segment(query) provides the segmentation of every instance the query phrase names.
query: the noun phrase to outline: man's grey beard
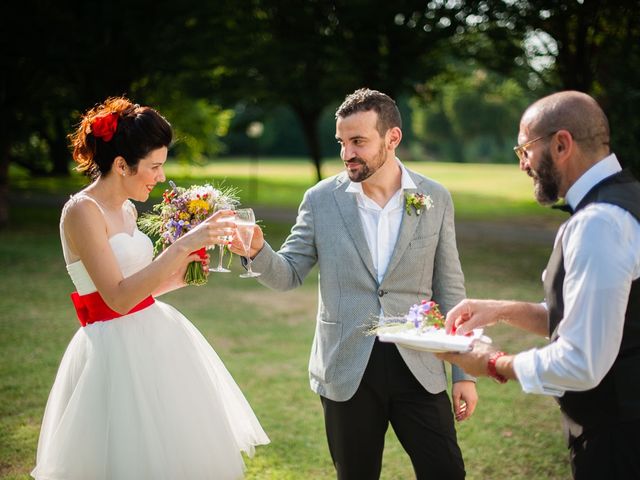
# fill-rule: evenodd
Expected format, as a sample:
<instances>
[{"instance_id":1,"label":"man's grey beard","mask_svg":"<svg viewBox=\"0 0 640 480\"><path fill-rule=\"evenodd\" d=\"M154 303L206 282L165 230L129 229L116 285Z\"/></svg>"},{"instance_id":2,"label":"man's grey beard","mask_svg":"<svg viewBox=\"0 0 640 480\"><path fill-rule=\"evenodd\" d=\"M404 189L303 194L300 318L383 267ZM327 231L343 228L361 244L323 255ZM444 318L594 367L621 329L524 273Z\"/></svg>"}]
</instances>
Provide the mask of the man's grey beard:
<instances>
[{"instance_id":1,"label":"man's grey beard","mask_svg":"<svg viewBox=\"0 0 640 480\"><path fill-rule=\"evenodd\" d=\"M557 202L559 197L559 191L560 175L554 164L549 149L543 153L539 168L534 171L534 194L537 202L542 205L551 205Z\"/></svg>"}]
</instances>

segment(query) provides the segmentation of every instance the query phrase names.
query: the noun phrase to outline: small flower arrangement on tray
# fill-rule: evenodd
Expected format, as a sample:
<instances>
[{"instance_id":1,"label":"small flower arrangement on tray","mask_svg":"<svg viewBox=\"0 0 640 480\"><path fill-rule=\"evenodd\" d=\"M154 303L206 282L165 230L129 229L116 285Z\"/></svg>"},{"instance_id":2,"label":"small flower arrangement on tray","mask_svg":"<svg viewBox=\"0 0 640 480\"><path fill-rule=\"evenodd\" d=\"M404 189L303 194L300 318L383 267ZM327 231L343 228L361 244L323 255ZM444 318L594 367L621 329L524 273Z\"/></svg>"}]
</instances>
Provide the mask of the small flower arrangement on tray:
<instances>
[{"instance_id":1,"label":"small flower arrangement on tray","mask_svg":"<svg viewBox=\"0 0 640 480\"><path fill-rule=\"evenodd\" d=\"M380 318L378 325L373 327L372 332L376 334L382 331L386 332L413 329L417 329L424 332L428 329L444 329L445 318L439 310L439 306L436 302L424 300L419 304L414 304L406 315L399 317L384 317Z\"/></svg>"},{"instance_id":2,"label":"small flower arrangement on tray","mask_svg":"<svg viewBox=\"0 0 640 480\"><path fill-rule=\"evenodd\" d=\"M213 214L217 204L238 204L237 189L232 187L222 189L214 188L211 184L195 185L188 188L178 187L170 180L170 189L165 190L162 201L152 207L152 211L142 214L139 220L139 229L157 239L154 245L154 255L158 253ZM200 261L194 261L189 264L185 276L185 283L192 285L202 285L207 283L207 276ZM206 253L206 246L194 252L204 257Z\"/></svg>"},{"instance_id":3,"label":"small flower arrangement on tray","mask_svg":"<svg viewBox=\"0 0 640 480\"><path fill-rule=\"evenodd\" d=\"M470 349L472 340L482 337L484 341L490 341L487 337L483 337L481 328L464 335L447 334L444 328L445 318L436 302L424 300L419 304L414 304L406 315L399 317L383 317L379 319L378 324L371 328L368 333L373 335L377 335L380 341L396 343L401 346L417 350L433 352L458 351L465 351Z\"/></svg>"}]
</instances>

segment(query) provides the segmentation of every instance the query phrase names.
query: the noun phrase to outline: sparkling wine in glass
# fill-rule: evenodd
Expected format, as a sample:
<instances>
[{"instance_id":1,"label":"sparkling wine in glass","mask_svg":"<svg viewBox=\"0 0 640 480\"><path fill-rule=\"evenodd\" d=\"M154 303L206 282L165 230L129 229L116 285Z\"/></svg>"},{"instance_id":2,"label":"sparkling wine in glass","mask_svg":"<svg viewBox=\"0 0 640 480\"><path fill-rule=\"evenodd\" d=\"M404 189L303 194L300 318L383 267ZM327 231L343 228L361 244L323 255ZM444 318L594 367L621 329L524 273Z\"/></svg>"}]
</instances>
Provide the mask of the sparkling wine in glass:
<instances>
[{"instance_id":1,"label":"sparkling wine in glass","mask_svg":"<svg viewBox=\"0 0 640 480\"><path fill-rule=\"evenodd\" d=\"M214 268L209 268L209 272L227 273L231 270L223 267L223 262L224 250L225 246L223 244L219 244L219 257L218 266ZM224 210L231 210L235 207L231 204L227 203L220 203L215 205L215 211ZM232 236L226 236L222 239L227 242L231 241ZM226 221L234 222L234 216L225 218L225 222Z\"/></svg>"},{"instance_id":2,"label":"sparkling wine in glass","mask_svg":"<svg viewBox=\"0 0 640 480\"><path fill-rule=\"evenodd\" d=\"M255 224L255 216L253 210L249 208L236 210L235 221L237 230L237 234L243 246L247 260L247 272L240 275L243 278L248 278L260 276L261 273L253 272L251 268L252 262L250 255L251 243L253 236Z\"/></svg>"}]
</instances>

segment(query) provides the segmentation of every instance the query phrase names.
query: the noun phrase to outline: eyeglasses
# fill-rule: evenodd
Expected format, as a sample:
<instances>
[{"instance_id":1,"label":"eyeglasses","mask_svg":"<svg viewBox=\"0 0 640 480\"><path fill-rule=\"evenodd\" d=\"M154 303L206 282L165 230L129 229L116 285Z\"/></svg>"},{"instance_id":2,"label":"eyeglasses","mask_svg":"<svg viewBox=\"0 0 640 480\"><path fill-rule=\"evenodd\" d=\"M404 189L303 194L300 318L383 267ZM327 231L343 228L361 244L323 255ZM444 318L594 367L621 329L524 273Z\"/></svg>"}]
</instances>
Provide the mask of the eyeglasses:
<instances>
[{"instance_id":1,"label":"eyeglasses","mask_svg":"<svg viewBox=\"0 0 640 480\"><path fill-rule=\"evenodd\" d=\"M550 133L533 139L520 145L516 145L513 149L520 162L525 162L527 159L527 148L534 144L535 142L553 135L558 132L557 130Z\"/></svg>"}]
</instances>

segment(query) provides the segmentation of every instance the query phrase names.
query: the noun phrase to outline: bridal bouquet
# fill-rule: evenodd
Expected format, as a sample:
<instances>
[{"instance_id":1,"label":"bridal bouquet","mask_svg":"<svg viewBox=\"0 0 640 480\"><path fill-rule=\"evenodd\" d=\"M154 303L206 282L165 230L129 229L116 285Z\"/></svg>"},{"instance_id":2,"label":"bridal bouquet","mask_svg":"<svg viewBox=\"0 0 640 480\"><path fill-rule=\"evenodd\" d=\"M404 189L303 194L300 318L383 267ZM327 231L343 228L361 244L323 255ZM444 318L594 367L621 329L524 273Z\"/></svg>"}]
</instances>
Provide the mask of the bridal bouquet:
<instances>
[{"instance_id":1,"label":"bridal bouquet","mask_svg":"<svg viewBox=\"0 0 640 480\"><path fill-rule=\"evenodd\" d=\"M216 204L238 204L237 191L234 187L224 189L214 188L211 184L195 185L188 188L178 187L173 182L169 181L171 188L166 190L163 194L163 200L152 207L152 211L142 215L139 220L140 229L151 236L157 237L154 247L154 254L158 253L213 214L216 208ZM185 276L185 283L192 285L203 285L208 281L201 262L195 261L189 264ZM202 248L193 253L198 253L202 259L206 253L206 247Z\"/></svg>"}]
</instances>

